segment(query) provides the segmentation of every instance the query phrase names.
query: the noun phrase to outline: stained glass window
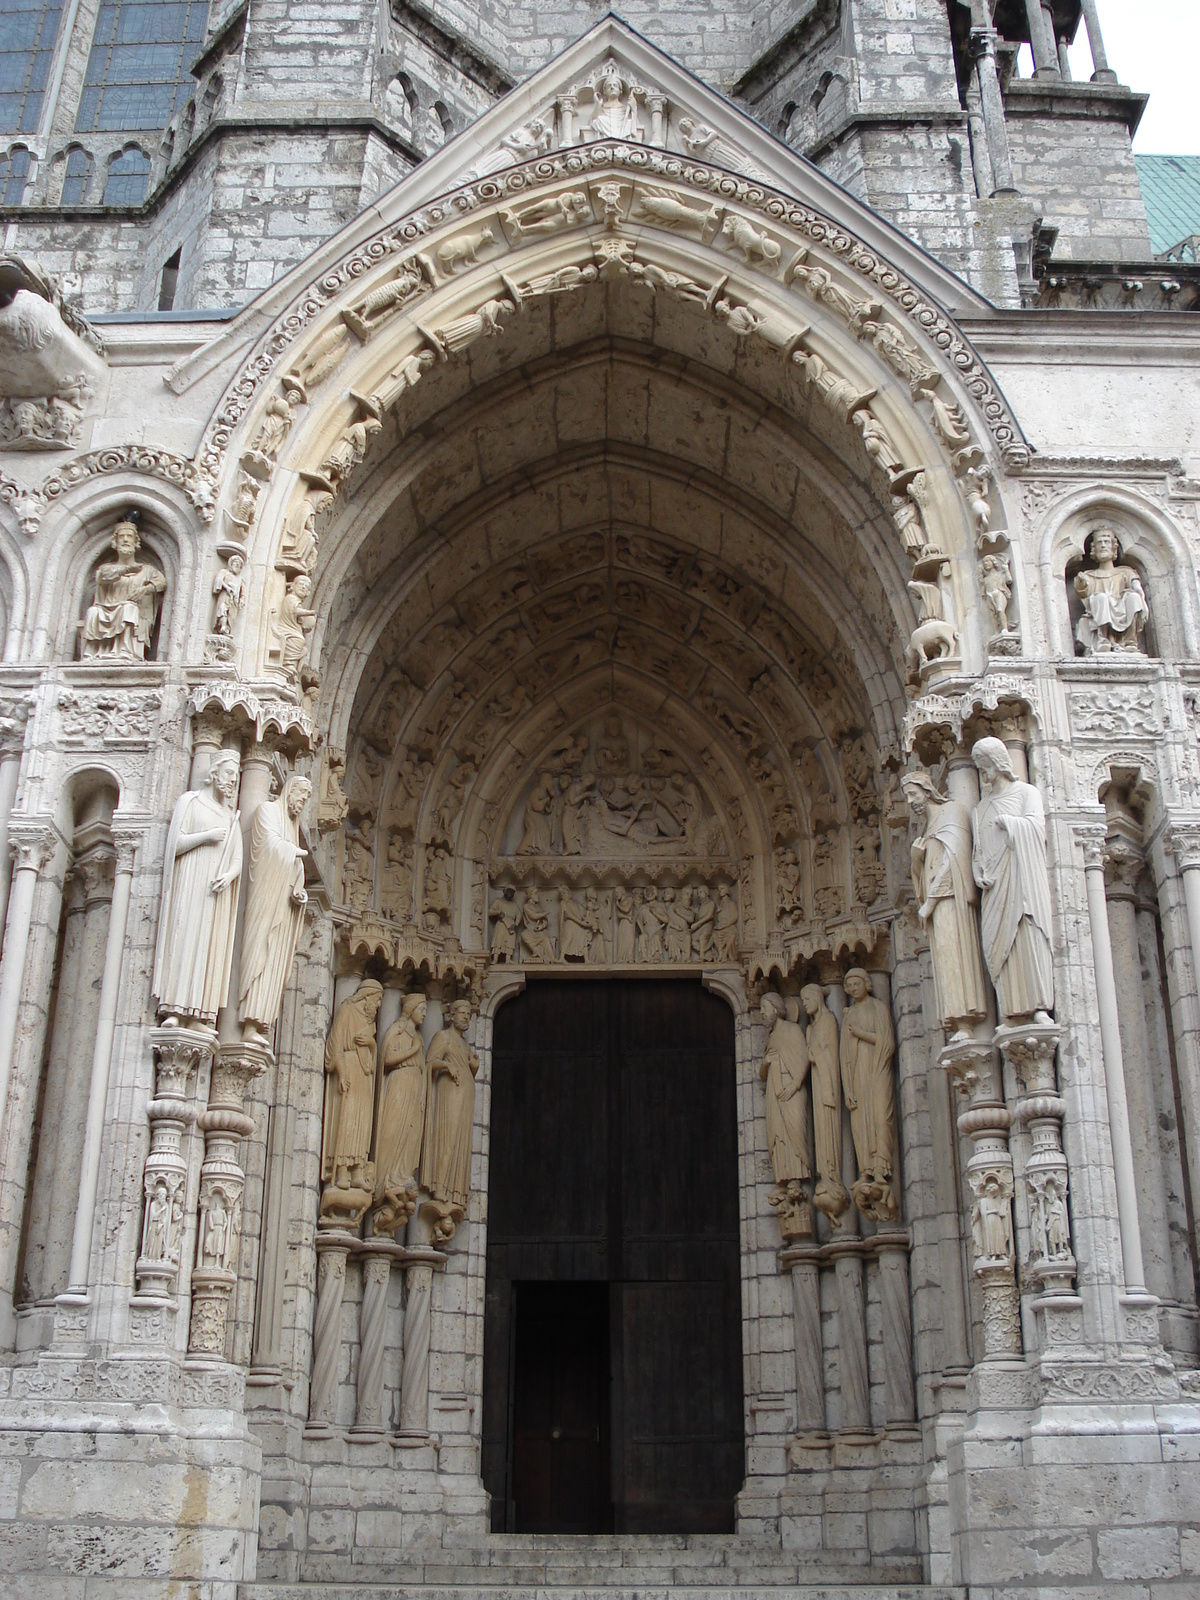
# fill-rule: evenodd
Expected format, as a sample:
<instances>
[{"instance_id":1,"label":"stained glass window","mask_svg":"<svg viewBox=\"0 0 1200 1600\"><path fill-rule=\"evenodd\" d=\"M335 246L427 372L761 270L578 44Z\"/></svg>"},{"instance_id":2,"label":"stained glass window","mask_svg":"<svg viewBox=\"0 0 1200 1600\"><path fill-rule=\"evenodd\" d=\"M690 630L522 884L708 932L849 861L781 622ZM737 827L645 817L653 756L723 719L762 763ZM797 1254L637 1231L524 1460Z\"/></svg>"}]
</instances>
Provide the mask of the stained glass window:
<instances>
[{"instance_id":1,"label":"stained glass window","mask_svg":"<svg viewBox=\"0 0 1200 1600\"><path fill-rule=\"evenodd\" d=\"M62 0L0 0L0 133L31 133L37 130L62 12Z\"/></svg>"},{"instance_id":2,"label":"stained glass window","mask_svg":"<svg viewBox=\"0 0 1200 1600\"><path fill-rule=\"evenodd\" d=\"M18 146L0 156L0 203L7 205L21 205L30 168L30 152L23 147Z\"/></svg>"},{"instance_id":3,"label":"stained glass window","mask_svg":"<svg viewBox=\"0 0 1200 1600\"><path fill-rule=\"evenodd\" d=\"M79 146L74 146L68 151L61 201L62 206L78 205L86 202L92 163L90 155Z\"/></svg>"},{"instance_id":4,"label":"stained glass window","mask_svg":"<svg viewBox=\"0 0 1200 1600\"><path fill-rule=\"evenodd\" d=\"M145 198L150 168L150 158L135 146L125 150L110 161L103 196L103 204L110 206L136 206L141 204Z\"/></svg>"},{"instance_id":5,"label":"stained glass window","mask_svg":"<svg viewBox=\"0 0 1200 1600\"><path fill-rule=\"evenodd\" d=\"M208 5L206 0L106 0L99 9L76 125L80 131L162 129L195 87L188 70L199 53L204 37Z\"/></svg>"}]
</instances>

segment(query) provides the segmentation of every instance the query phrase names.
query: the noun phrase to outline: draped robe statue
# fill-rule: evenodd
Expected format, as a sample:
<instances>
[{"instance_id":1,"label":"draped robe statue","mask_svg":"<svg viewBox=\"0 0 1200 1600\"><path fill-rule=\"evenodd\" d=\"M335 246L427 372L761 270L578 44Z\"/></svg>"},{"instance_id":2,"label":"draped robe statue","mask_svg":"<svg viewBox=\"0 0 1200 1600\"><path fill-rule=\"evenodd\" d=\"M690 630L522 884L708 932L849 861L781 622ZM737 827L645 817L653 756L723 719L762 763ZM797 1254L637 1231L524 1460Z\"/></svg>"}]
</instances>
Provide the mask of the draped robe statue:
<instances>
[{"instance_id":1,"label":"draped robe statue","mask_svg":"<svg viewBox=\"0 0 1200 1600\"><path fill-rule=\"evenodd\" d=\"M850 1003L842 1019L840 1061L845 1102L850 1111L852 1132L860 1175L851 1190L861 1212L877 1221L893 1221L899 1212L892 1187L896 1141L895 1105L892 1064L895 1048L894 1030L888 1006L873 994L870 976L861 968L849 970L842 982Z\"/></svg>"},{"instance_id":2,"label":"draped robe statue","mask_svg":"<svg viewBox=\"0 0 1200 1600\"><path fill-rule=\"evenodd\" d=\"M304 888L303 850L299 846L299 817L311 794L311 784L304 778L294 775L287 780L278 799L260 804L251 825L248 895L241 950L239 1016L246 1037L263 1041L279 1014L283 991L292 967L308 896Z\"/></svg>"},{"instance_id":3,"label":"draped robe statue","mask_svg":"<svg viewBox=\"0 0 1200 1600\"><path fill-rule=\"evenodd\" d=\"M417 1190L415 1176L420 1161L427 1106L429 1077L425 1051L419 1032L427 1012L426 998L417 992L404 998L401 1017L385 1032L380 1051L380 1069L384 1077L376 1141L376 1175L374 1232L381 1234L391 1232L415 1210Z\"/></svg>"},{"instance_id":4,"label":"draped robe statue","mask_svg":"<svg viewBox=\"0 0 1200 1600\"><path fill-rule=\"evenodd\" d=\"M429 1095L421 1160L421 1185L433 1198L439 1218L434 1228L434 1241L443 1243L453 1236L455 1224L462 1216L469 1201L471 1150L475 1081L479 1066L478 1056L465 1039L471 1016L469 1003L456 1000L449 1010L450 1026L437 1033L428 1048Z\"/></svg>"},{"instance_id":5,"label":"draped robe statue","mask_svg":"<svg viewBox=\"0 0 1200 1600\"><path fill-rule=\"evenodd\" d=\"M235 752L223 751L214 758L203 787L186 792L175 805L167 840L153 985L158 1015L211 1026L227 999L243 856L239 814L234 808L241 762Z\"/></svg>"},{"instance_id":6,"label":"draped robe statue","mask_svg":"<svg viewBox=\"0 0 1200 1600\"><path fill-rule=\"evenodd\" d=\"M1142 649L1140 635L1149 616L1149 609L1139 576L1132 567L1116 564L1120 555L1119 541L1110 527L1099 527L1091 535L1091 553L1097 564L1095 568L1078 574L1073 585L1084 606L1084 612L1077 625L1076 636L1087 655L1117 651L1138 652Z\"/></svg>"},{"instance_id":7,"label":"draped robe statue","mask_svg":"<svg viewBox=\"0 0 1200 1600\"><path fill-rule=\"evenodd\" d=\"M325 1183L336 1190L363 1190L371 1188L369 1155L373 1120L376 1059L376 1020L382 998L382 985L367 979L337 1010L327 1040L324 1059L326 1079L322 1155L322 1177Z\"/></svg>"},{"instance_id":8,"label":"draped robe statue","mask_svg":"<svg viewBox=\"0 0 1200 1600\"><path fill-rule=\"evenodd\" d=\"M1007 749L998 738L979 739L971 753L980 775L982 797L973 814L973 874L982 891L981 927L983 951L1005 1021L1031 1018L1046 1023L1055 1001L1051 947L1051 908L1047 868L1044 811L1040 793L1031 785L1016 779Z\"/></svg>"},{"instance_id":9,"label":"draped robe statue","mask_svg":"<svg viewBox=\"0 0 1200 1600\"><path fill-rule=\"evenodd\" d=\"M919 772L904 777L902 786L921 833L911 847L912 876L920 920L929 931L935 992L939 1016L947 1034L968 1033L967 1024L986 1016L987 1000L976 913L978 896L972 869L971 818L962 802L940 796L929 777Z\"/></svg>"},{"instance_id":10,"label":"draped robe statue","mask_svg":"<svg viewBox=\"0 0 1200 1600\"><path fill-rule=\"evenodd\" d=\"M768 1150L776 1184L769 1201L778 1211L782 1236L786 1239L811 1234L811 1215L803 1182L812 1176L808 1134L808 1090L809 1058L804 1029L784 1014L788 1003L772 991L762 997L761 1010L763 1021L769 1032L760 1071L765 1087L765 1106Z\"/></svg>"},{"instance_id":11,"label":"draped robe statue","mask_svg":"<svg viewBox=\"0 0 1200 1600\"><path fill-rule=\"evenodd\" d=\"M813 1204L835 1223L849 1206L850 1198L842 1183L842 1098L838 1026L836 1018L826 1005L823 990L813 983L801 989L801 1002L809 1018L806 1040L809 1057L818 1181L813 1199Z\"/></svg>"},{"instance_id":12,"label":"draped robe statue","mask_svg":"<svg viewBox=\"0 0 1200 1600\"><path fill-rule=\"evenodd\" d=\"M81 655L86 659L105 658L111 660L144 661L163 593L167 587L165 576L154 567L136 560L140 539L135 522L123 518L114 531L113 542L118 560L101 564L96 573L93 604L86 611L82 629Z\"/></svg>"}]
</instances>

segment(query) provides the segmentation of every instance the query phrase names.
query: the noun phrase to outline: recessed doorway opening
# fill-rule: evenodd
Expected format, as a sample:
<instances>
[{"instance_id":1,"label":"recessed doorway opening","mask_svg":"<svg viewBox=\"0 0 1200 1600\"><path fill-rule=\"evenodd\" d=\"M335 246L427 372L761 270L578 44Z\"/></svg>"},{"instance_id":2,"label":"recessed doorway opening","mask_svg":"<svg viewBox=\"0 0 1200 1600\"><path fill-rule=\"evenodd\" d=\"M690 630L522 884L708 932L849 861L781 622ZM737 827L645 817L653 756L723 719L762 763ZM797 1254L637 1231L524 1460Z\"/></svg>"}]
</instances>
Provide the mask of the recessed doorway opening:
<instances>
[{"instance_id":1,"label":"recessed doorway opening","mask_svg":"<svg viewBox=\"0 0 1200 1600\"><path fill-rule=\"evenodd\" d=\"M536 981L497 1014L493 1050L487 1302L485 1327L483 1472L492 1500L493 1530L536 1533L730 1533L744 1462L736 1105L733 1018L727 1007L692 980Z\"/></svg>"}]
</instances>

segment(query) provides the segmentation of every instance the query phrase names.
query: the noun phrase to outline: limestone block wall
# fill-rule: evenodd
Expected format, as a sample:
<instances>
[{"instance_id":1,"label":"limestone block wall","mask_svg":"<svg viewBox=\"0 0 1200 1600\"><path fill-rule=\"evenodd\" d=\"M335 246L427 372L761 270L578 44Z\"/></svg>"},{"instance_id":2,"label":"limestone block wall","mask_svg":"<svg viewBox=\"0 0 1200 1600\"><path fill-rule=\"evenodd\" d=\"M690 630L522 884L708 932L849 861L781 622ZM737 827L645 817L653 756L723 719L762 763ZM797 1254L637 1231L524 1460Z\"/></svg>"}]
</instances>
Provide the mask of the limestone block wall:
<instances>
[{"instance_id":1,"label":"limestone block wall","mask_svg":"<svg viewBox=\"0 0 1200 1600\"><path fill-rule=\"evenodd\" d=\"M1015 79L1008 87L1005 106L1014 180L1020 192L1037 206L1044 227L1058 230L1052 258L1100 261L1147 261L1151 255L1144 205L1131 148L1131 131L1141 108L1138 98L1120 89Z\"/></svg>"}]
</instances>

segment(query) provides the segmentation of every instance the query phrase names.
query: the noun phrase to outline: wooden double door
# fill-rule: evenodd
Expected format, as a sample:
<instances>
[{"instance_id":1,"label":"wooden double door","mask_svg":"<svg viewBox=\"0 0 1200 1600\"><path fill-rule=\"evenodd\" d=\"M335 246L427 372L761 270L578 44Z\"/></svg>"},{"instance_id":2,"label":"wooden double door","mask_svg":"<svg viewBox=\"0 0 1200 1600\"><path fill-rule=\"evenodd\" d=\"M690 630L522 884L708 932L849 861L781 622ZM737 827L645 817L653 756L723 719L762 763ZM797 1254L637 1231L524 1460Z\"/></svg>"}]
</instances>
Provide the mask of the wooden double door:
<instances>
[{"instance_id":1,"label":"wooden double door","mask_svg":"<svg viewBox=\"0 0 1200 1600\"><path fill-rule=\"evenodd\" d=\"M543 981L502 1006L494 1025L484 1366L483 1477L492 1497L494 1530L532 1532L731 1532L744 1466L735 1071L732 1014L696 981Z\"/></svg>"}]
</instances>

